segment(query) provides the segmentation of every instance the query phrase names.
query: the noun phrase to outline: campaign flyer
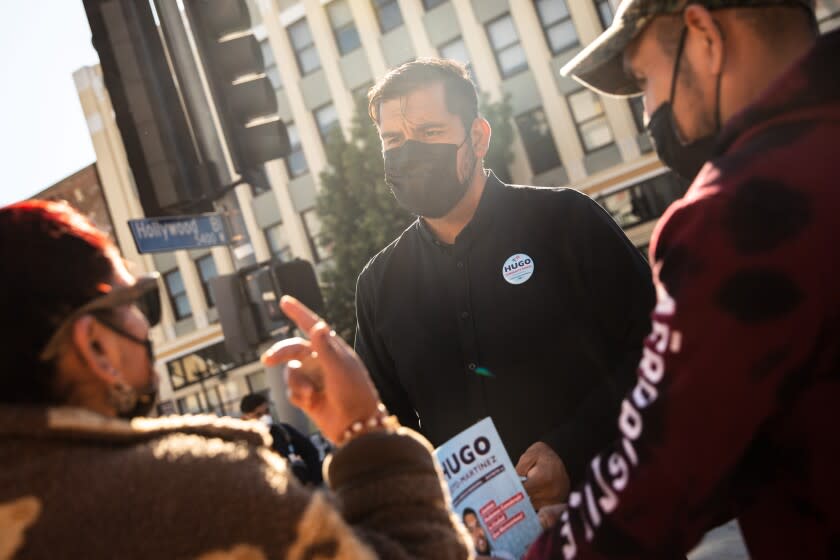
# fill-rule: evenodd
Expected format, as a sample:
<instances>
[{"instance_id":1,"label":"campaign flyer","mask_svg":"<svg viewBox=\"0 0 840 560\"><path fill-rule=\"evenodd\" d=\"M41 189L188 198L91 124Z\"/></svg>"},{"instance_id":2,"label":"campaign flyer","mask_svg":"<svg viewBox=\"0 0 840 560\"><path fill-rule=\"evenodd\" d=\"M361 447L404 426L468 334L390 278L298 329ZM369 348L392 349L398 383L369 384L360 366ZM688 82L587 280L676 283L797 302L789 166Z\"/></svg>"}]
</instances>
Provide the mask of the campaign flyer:
<instances>
[{"instance_id":1,"label":"campaign flyer","mask_svg":"<svg viewBox=\"0 0 840 560\"><path fill-rule=\"evenodd\" d=\"M450 491L454 511L463 521L473 539L477 554L493 556L497 558L514 560L522 557L541 532L541 525L493 423L492 419L488 417L468 428L435 450L435 454L441 466Z\"/></svg>"}]
</instances>

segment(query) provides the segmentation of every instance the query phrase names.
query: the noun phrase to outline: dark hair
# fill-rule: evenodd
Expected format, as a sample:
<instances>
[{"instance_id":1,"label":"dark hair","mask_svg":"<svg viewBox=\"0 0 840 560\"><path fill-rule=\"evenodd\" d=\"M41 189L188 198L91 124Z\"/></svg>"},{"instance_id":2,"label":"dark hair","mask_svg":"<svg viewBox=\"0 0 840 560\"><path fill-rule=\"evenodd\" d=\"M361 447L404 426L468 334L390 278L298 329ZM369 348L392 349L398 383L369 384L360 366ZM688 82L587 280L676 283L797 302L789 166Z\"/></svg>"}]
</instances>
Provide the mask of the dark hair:
<instances>
[{"instance_id":1,"label":"dark hair","mask_svg":"<svg viewBox=\"0 0 840 560\"><path fill-rule=\"evenodd\" d=\"M246 414L250 413L260 406L267 403L268 401L264 395L256 393L251 393L243 397L240 402L240 409L241 413Z\"/></svg>"},{"instance_id":2,"label":"dark hair","mask_svg":"<svg viewBox=\"0 0 840 560\"><path fill-rule=\"evenodd\" d=\"M0 208L0 258L4 271L0 278L0 317L4 323L0 345L0 361L4 365L0 374L0 403L56 404L62 400L55 392L55 367L53 362L42 362L38 356L43 347L60 324L72 311L99 295L98 285L112 282L118 252L112 241L86 218L64 202L31 200Z\"/></svg>"},{"instance_id":3,"label":"dark hair","mask_svg":"<svg viewBox=\"0 0 840 560\"><path fill-rule=\"evenodd\" d=\"M471 514L477 518L478 518L477 513L472 508L466 507L462 512L462 519L463 519L469 514Z\"/></svg>"},{"instance_id":4,"label":"dark hair","mask_svg":"<svg viewBox=\"0 0 840 560\"><path fill-rule=\"evenodd\" d=\"M475 86L465 65L452 60L439 58L420 58L413 61L405 63L389 72L368 91L368 113L374 122L379 123L380 106L383 101L400 98L422 87L439 82L444 86L446 108L449 112L460 117L467 131L478 114L478 97Z\"/></svg>"}]
</instances>

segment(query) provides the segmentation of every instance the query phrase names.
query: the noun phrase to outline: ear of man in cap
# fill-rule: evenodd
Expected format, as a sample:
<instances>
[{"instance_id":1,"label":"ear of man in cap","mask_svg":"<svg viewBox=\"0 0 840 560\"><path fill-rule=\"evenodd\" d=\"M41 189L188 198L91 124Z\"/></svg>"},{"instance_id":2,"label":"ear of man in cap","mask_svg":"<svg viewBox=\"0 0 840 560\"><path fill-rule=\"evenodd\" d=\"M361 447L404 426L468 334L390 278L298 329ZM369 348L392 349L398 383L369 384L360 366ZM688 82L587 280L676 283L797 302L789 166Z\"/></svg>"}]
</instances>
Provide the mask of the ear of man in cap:
<instances>
[{"instance_id":1,"label":"ear of man in cap","mask_svg":"<svg viewBox=\"0 0 840 560\"><path fill-rule=\"evenodd\" d=\"M613 21L608 28L561 69L561 75L573 78L587 87L607 95L618 97L639 96L642 92L637 82L625 73L623 63L623 53L630 44L654 18L664 15L675 15L681 13L688 4L700 4L710 10L728 8L784 6L798 6L814 11L814 0L703 0L696 2L684 0L623 0L617 10Z\"/></svg>"}]
</instances>

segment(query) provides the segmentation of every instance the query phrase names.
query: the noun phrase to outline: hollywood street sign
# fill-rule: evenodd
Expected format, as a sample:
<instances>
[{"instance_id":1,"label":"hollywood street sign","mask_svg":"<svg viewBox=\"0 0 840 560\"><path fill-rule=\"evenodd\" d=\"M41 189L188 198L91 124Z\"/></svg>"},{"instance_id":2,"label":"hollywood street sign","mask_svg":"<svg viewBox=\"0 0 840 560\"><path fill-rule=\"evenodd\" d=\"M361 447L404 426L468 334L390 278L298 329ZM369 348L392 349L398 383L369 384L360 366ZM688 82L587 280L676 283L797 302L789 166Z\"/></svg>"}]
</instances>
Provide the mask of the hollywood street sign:
<instances>
[{"instance_id":1,"label":"hollywood street sign","mask_svg":"<svg viewBox=\"0 0 840 560\"><path fill-rule=\"evenodd\" d=\"M197 249L222 245L226 245L229 240L223 215L216 213L198 215L137 219L128 221L137 249L139 253L148 253L174 251L181 249Z\"/></svg>"}]
</instances>

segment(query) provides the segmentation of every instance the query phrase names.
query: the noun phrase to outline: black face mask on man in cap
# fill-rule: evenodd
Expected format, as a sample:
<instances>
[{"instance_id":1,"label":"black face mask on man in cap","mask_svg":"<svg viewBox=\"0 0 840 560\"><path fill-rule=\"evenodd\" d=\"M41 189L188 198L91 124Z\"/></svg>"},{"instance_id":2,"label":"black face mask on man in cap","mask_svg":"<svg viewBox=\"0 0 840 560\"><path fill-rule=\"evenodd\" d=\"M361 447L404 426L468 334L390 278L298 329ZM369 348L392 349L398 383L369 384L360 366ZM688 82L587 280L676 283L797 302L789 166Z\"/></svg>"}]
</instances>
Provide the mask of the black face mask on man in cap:
<instances>
[{"instance_id":1,"label":"black face mask on man in cap","mask_svg":"<svg viewBox=\"0 0 840 560\"><path fill-rule=\"evenodd\" d=\"M688 143L683 143L678 132L673 110L676 86L678 80L680 61L684 47L687 29L683 29L676 54L676 59L671 83L670 100L662 103L651 116L647 128L659 159L668 167L687 180L693 180L705 163L712 157L720 128L720 95L721 73L717 78L715 108L715 131L707 135Z\"/></svg>"}]
</instances>

